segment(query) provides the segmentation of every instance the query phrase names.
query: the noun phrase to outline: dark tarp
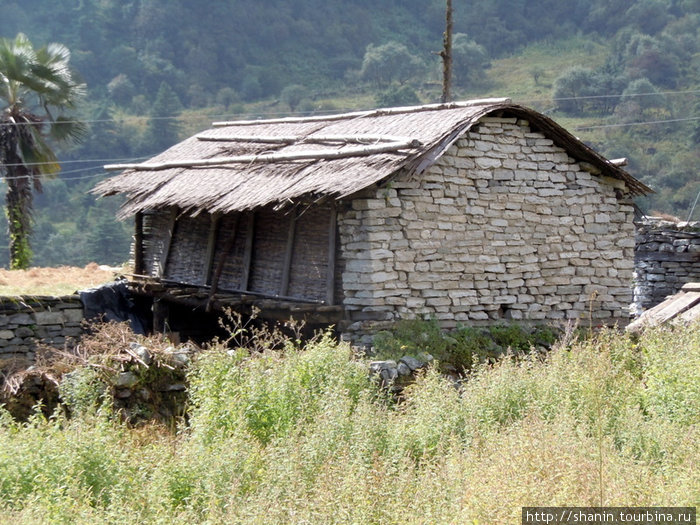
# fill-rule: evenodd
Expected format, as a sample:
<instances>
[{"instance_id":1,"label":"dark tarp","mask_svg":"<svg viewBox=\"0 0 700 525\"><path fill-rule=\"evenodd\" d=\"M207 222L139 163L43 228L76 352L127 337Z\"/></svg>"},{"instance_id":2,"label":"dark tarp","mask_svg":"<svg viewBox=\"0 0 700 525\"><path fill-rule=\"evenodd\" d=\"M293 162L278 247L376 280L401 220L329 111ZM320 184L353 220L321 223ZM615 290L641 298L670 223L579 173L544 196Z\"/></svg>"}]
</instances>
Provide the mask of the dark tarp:
<instances>
[{"instance_id":1,"label":"dark tarp","mask_svg":"<svg viewBox=\"0 0 700 525\"><path fill-rule=\"evenodd\" d=\"M83 305L85 320L101 320L105 322L113 321L118 322L129 321L133 332L137 334L146 334L146 329L144 321L138 313L137 309L126 285L127 281L122 279L114 282L78 292Z\"/></svg>"}]
</instances>

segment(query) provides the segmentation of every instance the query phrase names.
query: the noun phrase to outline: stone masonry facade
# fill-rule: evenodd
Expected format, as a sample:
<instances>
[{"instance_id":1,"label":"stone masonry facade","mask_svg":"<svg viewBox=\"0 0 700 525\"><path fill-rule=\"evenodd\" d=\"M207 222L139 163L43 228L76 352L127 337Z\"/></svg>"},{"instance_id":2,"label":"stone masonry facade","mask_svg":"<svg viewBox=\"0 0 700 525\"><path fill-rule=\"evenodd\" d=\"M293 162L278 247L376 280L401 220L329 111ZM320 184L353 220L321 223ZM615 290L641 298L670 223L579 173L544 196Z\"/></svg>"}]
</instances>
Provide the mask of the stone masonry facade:
<instances>
[{"instance_id":1,"label":"stone masonry facade","mask_svg":"<svg viewBox=\"0 0 700 525\"><path fill-rule=\"evenodd\" d=\"M690 282L700 282L700 222L678 223L651 218L637 224L635 259L635 278L633 314L637 315L661 302L668 296L679 292L683 285Z\"/></svg>"},{"instance_id":2,"label":"stone masonry facade","mask_svg":"<svg viewBox=\"0 0 700 525\"><path fill-rule=\"evenodd\" d=\"M43 296L0 297L0 359L23 358L33 361L37 343L40 342L48 345L62 347L72 339L76 340L82 333L83 307L78 294L63 297Z\"/></svg>"},{"instance_id":3,"label":"stone masonry facade","mask_svg":"<svg viewBox=\"0 0 700 525\"><path fill-rule=\"evenodd\" d=\"M572 158L541 133L532 131L527 121L511 118L483 118L421 175L412 177L405 173L349 202L351 207L338 215L339 229L344 270L342 277L344 304L351 318L344 330L352 340L369 344L371 334L399 319L434 317L445 328L504 319L539 322L581 320L598 324L627 323L632 295L635 238L634 209L623 181L591 174L591 167Z\"/></svg>"}]
</instances>

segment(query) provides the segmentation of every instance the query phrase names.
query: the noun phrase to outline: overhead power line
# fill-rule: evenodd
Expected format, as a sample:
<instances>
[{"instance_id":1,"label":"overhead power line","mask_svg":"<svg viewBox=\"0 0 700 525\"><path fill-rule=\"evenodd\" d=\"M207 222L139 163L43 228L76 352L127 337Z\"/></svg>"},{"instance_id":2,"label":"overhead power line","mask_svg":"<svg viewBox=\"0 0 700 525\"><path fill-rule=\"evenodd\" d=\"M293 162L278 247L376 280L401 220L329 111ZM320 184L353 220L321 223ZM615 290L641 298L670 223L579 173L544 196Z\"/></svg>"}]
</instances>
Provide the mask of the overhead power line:
<instances>
[{"instance_id":1,"label":"overhead power line","mask_svg":"<svg viewBox=\"0 0 700 525\"><path fill-rule=\"evenodd\" d=\"M252 111L247 113L200 115L186 115L157 117L144 115L138 115L107 119L93 119L66 121L66 123L82 123L86 124L103 123L122 123L136 121L169 120L178 120L188 122L203 120L225 120L240 117L244 115L259 115L272 117L282 115L286 116L293 115L307 115L313 112L305 111ZM661 95L665 96L674 95L700 94L700 90L687 90L683 91L671 91L631 94L592 95L576 97L544 98L518 101L522 103L529 103L553 101L582 100L628 97L641 97ZM3 123L2 126L14 126L43 125L47 122L24 122L20 123ZM358 108L336 108L334 112L329 112L329 114L358 110Z\"/></svg>"},{"instance_id":2,"label":"overhead power line","mask_svg":"<svg viewBox=\"0 0 700 525\"><path fill-rule=\"evenodd\" d=\"M67 160L57 162L63 166L64 164L91 163L103 164L109 162L149 159L157 153L152 154L154 155L137 157L127 158L96 159ZM8 167L31 166L39 166L43 165L54 164L54 162L36 162L34 163L16 163L4 164L0 163L0 168Z\"/></svg>"},{"instance_id":3,"label":"overhead power line","mask_svg":"<svg viewBox=\"0 0 700 525\"><path fill-rule=\"evenodd\" d=\"M629 127L647 125L652 125L693 121L700 120L700 116L689 117L677 119L657 120L626 123L592 125L588 126L579 126L572 129L575 131L581 131L597 129ZM59 161L60 165L83 163L94 163L101 164L115 162L121 162L132 163L135 161L143 160L151 158L158 153L154 153L153 155L136 157L120 158L96 159L71 160ZM22 164L18 163L12 164L0 164L0 169L5 167L34 166L52 164L47 161L42 163L32 163ZM85 171L95 169L93 166L82 170L65 171L59 172L63 174ZM29 176L19 176L14 178L26 178ZM71 180L71 179L60 177L64 180ZM9 177L3 177L5 180Z\"/></svg>"},{"instance_id":4,"label":"overhead power line","mask_svg":"<svg viewBox=\"0 0 700 525\"><path fill-rule=\"evenodd\" d=\"M619 127L626 127L646 125L651 125L669 123L692 121L696 120L700 120L700 117L687 117L689 118L674 119L650 121L626 123L610 124L606 124L586 126L583 126L572 128L577 131L596 129Z\"/></svg>"}]
</instances>

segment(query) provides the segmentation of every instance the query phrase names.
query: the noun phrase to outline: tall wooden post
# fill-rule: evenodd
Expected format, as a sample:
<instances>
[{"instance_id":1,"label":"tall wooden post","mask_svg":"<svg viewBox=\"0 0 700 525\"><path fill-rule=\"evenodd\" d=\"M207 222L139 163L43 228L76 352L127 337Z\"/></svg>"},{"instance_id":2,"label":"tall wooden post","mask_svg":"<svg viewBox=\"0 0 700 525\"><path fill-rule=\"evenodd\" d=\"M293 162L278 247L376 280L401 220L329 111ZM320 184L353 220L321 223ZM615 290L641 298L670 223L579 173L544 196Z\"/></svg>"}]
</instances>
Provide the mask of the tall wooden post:
<instances>
[{"instance_id":1,"label":"tall wooden post","mask_svg":"<svg viewBox=\"0 0 700 525\"><path fill-rule=\"evenodd\" d=\"M295 207L290 213L290 221L288 227L288 231L283 264L283 271L281 279L279 295L282 296L286 296L288 292L294 246L294 242L297 216L297 211Z\"/></svg>"},{"instance_id":2,"label":"tall wooden post","mask_svg":"<svg viewBox=\"0 0 700 525\"><path fill-rule=\"evenodd\" d=\"M135 215L134 226L134 274L139 275L144 275L143 252L143 213L138 211Z\"/></svg>"},{"instance_id":3,"label":"tall wooden post","mask_svg":"<svg viewBox=\"0 0 700 525\"><path fill-rule=\"evenodd\" d=\"M446 28L443 37L443 50L439 53L443 61L443 88L441 100L443 104L451 100L452 63L452 34L453 30L452 9L452 0L446 0Z\"/></svg>"},{"instance_id":4,"label":"tall wooden post","mask_svg":"<svg viewBox=\"0 0 700 525\"><path fill-rule=\"evenodd\" d=\"M326 278L326 304L330 305L334 305L335 277L336 247L337 239L337 208L335 202L332 202L331 214L329 223L328 242L328 266Z\"/></svg>"},{"instance_id":5,"label":"tall wooden post","mask_svg":"<svg viewBox=\"0 0 700 525\"><path fill-rule=\"evenodd\" d=\"M167 229L165 233L165 238L163 241L163 249L158 262L157 271L157 277L161 278L165 277L165 273L167 265L167 261L170 251L177 220L177 214L178 212L177 208L171 208L169 221Z\"/></svg>"},{"instance_id":6,"label":"tall wooden post","mask_svg":"<svg viewBox=\"0 0 700 525\"><path fill-rule=\"evenodd\" d=\"M247 228L246 233L242 267L242 273L240 286L240 290L247 291L248 289L252 259L252 255L254 235L255 212L248 212L247 217Z\"/></svg>"},{"instance_id":7,"label":"tall wooden post","mask_svg":"<svg viewBox=\"0 0 700 525\"><path fill-rule=\"evenodd\" d=\"M211 284L207 304L205 309L208 313L211 311L214 298L218 288L218 284L220 279L226 262L230 253L233 249L235 244L239 218L239 214L236 214L233 219L232 232L230 237L224 245L216 268L211 279ZM214 254L212 248L212 261Z\"/></svg>"},{"instance_id":8,"label":"tall wooden post","mask_svg":"<svg viewBox=\"0 0 700 525\"><path fill-rule=\"evenodd\" d=\"M210 229L207 242L207 248L205 256L205 275L204 284L211 284L215 248L219 224L221 216L220 212L217 212L210 216Z\"/></svg>"}]
</instances>

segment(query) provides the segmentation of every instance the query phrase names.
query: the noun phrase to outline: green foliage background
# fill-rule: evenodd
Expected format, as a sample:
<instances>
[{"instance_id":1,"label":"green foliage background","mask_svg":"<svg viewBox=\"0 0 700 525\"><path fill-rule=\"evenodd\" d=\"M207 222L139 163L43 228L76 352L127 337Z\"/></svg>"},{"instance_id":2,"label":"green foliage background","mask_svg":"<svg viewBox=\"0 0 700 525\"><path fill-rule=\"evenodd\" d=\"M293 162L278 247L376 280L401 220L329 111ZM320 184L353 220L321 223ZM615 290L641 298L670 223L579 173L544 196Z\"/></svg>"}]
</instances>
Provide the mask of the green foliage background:
<instances>
[{"instance_id":1,"label":"green foliage background","mask_svg":"<svg viewBox=\"0 0 700 525\"><path fill-rule=\"evenodd\" d=\"M97 202L86 193L104 174L100 167L114 159L134 160L155 155L176 141L208 126L211 120L350 110L386 103L436 102L440 95L440 61L434 53L441 48L445 6L442 0L385 0L378 4L367 0L327 0L198 2L194 0L12 0L3 2L0 36L13 37L22 30L36 45L59 41L72 49L72 62L89 86L81 117L90 123L89 138L81 145L59 151L64 173L37 202L36 227L33 243L36 265L119 263L128 257L130 224L113 224L114 199ZM500 95L547 113L609 158L629 157L629 171L658 192L638 202L645 212L660 211L686 218L700 186L696 167L699 163L700 5L697 0L477 0L455 4L455 99ZM6 261L5 241L0 238L0 265Z\"/></svg>"}]
</instances>

